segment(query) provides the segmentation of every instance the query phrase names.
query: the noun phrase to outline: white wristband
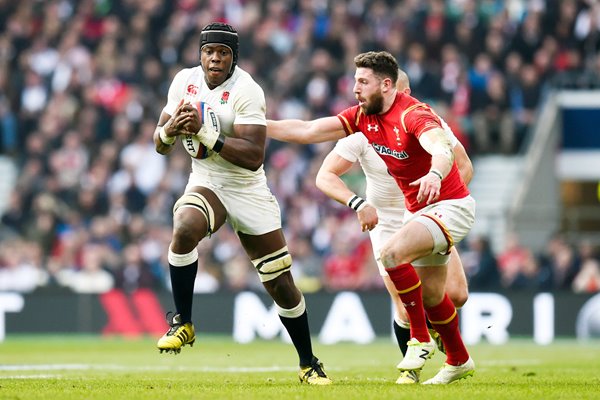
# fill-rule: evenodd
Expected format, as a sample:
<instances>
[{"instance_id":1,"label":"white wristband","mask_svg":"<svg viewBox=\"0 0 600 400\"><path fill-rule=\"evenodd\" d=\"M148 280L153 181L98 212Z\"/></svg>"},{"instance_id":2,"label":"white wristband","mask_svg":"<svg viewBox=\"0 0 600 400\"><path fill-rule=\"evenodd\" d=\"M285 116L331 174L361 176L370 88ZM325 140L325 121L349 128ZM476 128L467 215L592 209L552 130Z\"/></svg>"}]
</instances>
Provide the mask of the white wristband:
<instances>
[{"instance_id":1,"label":"white wristband","mask_svg":"<svg viewBox=\"0 0 600 400\"><path fill-rule=\"evenodd\" d=\"M351 208L357 212L361 211L364 207L366 207L367 203L365 200L360 197L356 195L353 195L347 202L346 204Z\"/></svg>"},{"instance_id":2,"label":"white wristband","mask_svg":"<svg viewBox=\"0 0 600 400\"><path fill-rule=\"evenodd\" d=\"M203 144L208 148L212 150L215 146L215 145L219 138L220 133L210 127L207 127L204 123L197 134L199 141Z\"/></svg>"},{"instance_id":3,"label":"white wristband","mask_svg":"<svg viewBox=\"0 0 600 400\"><path fill-rule=\"evenodd\" d=\"M176 140L176 137L171 137L167 136L164 125L162 126L159 131L159 137L162 143L166 145L170 146L174 144Z\"/></svg>"}]
</instances>

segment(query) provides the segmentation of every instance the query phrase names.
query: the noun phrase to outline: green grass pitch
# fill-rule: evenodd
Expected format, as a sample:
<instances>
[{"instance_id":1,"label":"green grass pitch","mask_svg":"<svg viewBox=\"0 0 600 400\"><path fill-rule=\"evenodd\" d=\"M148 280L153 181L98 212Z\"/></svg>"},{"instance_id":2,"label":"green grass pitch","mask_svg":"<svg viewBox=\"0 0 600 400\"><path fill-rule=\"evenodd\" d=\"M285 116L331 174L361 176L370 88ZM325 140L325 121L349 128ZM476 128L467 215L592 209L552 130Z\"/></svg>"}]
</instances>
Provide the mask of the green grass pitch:
<instances>
[{"instance_id":1,"label":"green grass pitch","mask_svg":"<svg viewBox=\"0 0 600 400\"><path fill-rule=\"evenodd\" d=\"M398 375L395 366L400 358L396 347L389 339L380 339L367 346L346 343L326 346L315 342L315 352L322 360L335 385L327 387L313 387L299 384L296 373L297 358L292 346L278 341L257 341L250 344L235 344L229 337L199 336L194 347L185 347L180 355L160 354L155 347L155 338L133 340L75 336L29 336L9 335L0 346L0 399L108 399L112 400L125 399L278 399L282 400L301 399L449 399L600 399L600 341L581 343L569 340L560 340L549 346L538 346L525 339L513 340L503 347L484 344L469 347L478 369L473 377L447 386L399 386L394 383ZM424 379L433 376L444 360L443 355L437 353L421 373Z\"/></svg>"}]
</instances>

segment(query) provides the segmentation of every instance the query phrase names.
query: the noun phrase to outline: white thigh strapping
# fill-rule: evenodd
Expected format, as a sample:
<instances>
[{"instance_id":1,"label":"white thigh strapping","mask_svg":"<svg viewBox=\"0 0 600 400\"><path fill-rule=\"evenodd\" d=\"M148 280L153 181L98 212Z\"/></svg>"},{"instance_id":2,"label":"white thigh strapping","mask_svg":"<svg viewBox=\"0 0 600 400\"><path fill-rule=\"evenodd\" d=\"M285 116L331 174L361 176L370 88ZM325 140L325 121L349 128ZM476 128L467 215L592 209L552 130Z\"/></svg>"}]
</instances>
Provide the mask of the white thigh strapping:
<instances>
[{"instance_id":1,"label":"white thigh strapping","mask_svg":"<svg viewBox=\"0 0 600 400\"><path fill-rule=\"evenodd\" d=\"M413 220L422 224L428 229L432 236L434 241L434 247L431 255L422 258L413 262L413 266L444 265L448 263L450 247L460 242L468 233L474 224L475 212L475 200L470 196L460 199L444 200L428 206L415 213L406 212L405 223Z\"/></svg>"}]
</instances>

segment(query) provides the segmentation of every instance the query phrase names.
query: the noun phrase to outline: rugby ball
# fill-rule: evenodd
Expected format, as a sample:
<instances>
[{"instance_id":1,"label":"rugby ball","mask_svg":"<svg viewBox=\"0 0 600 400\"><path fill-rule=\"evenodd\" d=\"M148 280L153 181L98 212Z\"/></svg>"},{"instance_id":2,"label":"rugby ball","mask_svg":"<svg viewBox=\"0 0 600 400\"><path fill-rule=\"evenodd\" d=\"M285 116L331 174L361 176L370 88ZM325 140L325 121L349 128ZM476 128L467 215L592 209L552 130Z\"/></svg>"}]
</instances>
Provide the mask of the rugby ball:
<instances>
[{"instance_id":1,"label":"rugby ball","mask_svg":"<svg viewBox=\"0 0 600 400\"><path fill-rule=\"evenodd\" d=\"M191 157L198 159L203 159L207 158L213 154L213 151L206 148L200 141L196 135L181 135L181 141L184 148ZM220 123L216 113L214 111L207 103L200 101L192 104L197 110L202 120L202 124L206 124L209 127L218 132L220 132Z\"/></svg>"}]
</instances>

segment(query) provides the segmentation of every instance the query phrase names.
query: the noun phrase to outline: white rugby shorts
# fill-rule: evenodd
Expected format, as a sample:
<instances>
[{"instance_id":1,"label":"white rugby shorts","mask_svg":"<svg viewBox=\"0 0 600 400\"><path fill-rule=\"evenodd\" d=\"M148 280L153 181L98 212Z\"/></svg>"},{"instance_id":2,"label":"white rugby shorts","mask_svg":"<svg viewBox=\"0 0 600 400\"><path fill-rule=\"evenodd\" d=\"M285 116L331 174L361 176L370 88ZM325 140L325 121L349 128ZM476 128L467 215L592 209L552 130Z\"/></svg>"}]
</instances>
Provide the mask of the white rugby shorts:
<instances>
[{"instance_id":1,"label":"white rugby shorts","mask_svg":"<svg viewBox=\"0 0 600 400\"><path fill-rule=\"evenodd\" d=\"M380 253L383 246L392 236L395 233L403 227L403 212L387 212L377 209L378 217L378 224L369 233L374 256L376 260L380 275L383 276L388 276L388 274L380 259Z\"/></svg>"},{"instance_id":2,"label":"white rugby shorts","mask_svg":"<svg viewBox=\"0 0 600 400\"><path fill-rule=\"evenodd\" d=\"M451 238L454 245L464 239L471 229L475 220L475 213L476 203L473 197L469 196L459 199L443 200L427 206L413 214L408 211L405 214L404 223L414 220L424 224L433 236L434 242L434 248L431 255L416 260L412 263L414 267L422 266L443 265L448 263L450 255L448 246L447 235Z\"/></svg>"},{"instance_id":3,"label":"white rugby shorts","mask_svg":"<svg viewBox=\"0 0 600 400\"><path fill-rule=\"evenodd\" d=\"M224 206L227 212L227 220L235 231L250 235L262 235L276 230L281 229L281 213L279 205L275 197L271 192L265 181L249 183L239 180L233 184L223 185L213 184L197 174L191 174L185 192L196 186L206 187L215 193Z\"/></svg>"}]
</instances>

